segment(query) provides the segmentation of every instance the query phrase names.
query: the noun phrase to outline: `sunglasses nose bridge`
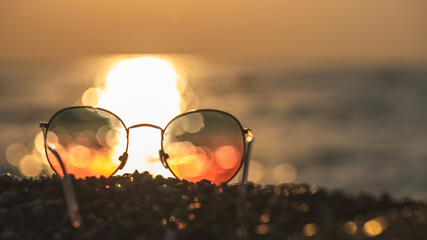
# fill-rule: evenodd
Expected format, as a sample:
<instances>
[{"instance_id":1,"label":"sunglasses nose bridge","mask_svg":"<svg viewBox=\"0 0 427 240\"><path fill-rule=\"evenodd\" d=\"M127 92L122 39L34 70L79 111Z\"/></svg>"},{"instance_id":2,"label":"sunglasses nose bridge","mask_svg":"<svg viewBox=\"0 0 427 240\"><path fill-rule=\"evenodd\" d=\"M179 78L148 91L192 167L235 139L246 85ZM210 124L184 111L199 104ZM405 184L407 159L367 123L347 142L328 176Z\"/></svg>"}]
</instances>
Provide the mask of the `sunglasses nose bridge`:
<instances>
[{"instance_id":1,"label":"sunglasses nose bridge","mask_svg":"<svg viewBox=\"0 0 427 240\"><path fill-rule=\"evenodd\" d=\"M138 124L130 126L128 129L129 130L134 128L145 127L149 127L157 129L159 129L162 133L163 131L164 130L160 127L156 125L145 123L141 123L143 124Z\"/></svg>"},{"instance_id":2,"label":"sunglasses nose bridge","mask_svg":"<svg viewBox=\"0 0 427 240\"><path fill-rule=\"evenodd\" d=\"M140 124L133 125L128 128L127 127L128 142L129 140L129 130L131 129L143 127L148 127L160 130L160 132L162 140L163 140L163 137L164 129L156 125L144 123ZM164 167L167 168L166 159L169 157L168 154L164 153L162 149L160 150L159 151L159 157ZM129 150L126 147L126 152L119 158L122 161L122 165L120 169L124 167L125 164L128 157L127 151ZM123 160L121 159L120 158L123 157Z\"/></svg>"}]
</instances>

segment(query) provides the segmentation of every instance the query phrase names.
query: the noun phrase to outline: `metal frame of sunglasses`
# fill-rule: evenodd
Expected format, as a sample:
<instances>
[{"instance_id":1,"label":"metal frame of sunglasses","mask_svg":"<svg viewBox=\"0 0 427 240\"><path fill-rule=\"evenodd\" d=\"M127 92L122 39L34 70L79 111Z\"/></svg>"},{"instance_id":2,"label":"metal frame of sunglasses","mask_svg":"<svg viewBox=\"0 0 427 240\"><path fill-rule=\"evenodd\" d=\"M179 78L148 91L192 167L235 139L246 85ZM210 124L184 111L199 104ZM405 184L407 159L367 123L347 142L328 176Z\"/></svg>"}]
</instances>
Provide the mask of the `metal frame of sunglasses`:
<instances>
[{"instance_id":1,"label":"metal frame of sunglasses","mask_svg":"<svg viewBox=\"0 0 427 240\"><path fill-rule=\"evenodd\" d=\"M227 115L237 123L241 131L243 144L243 152L241 161L237 170L224 184L234 178L243 166L242 180L241 181L242 185L246 185L247 181L249 164L249 156L254 137L254 136L250 128L243 128L241 124L236 117L226 112L213 109L201 109L189 111L178 115L171 120L169 122L164 129L156 125L144 123L134 125L127 127L122 119L112 112L102 108L91 106L74 106L60 109L50 118L49 122L41 122L40 126L42 130L44 138L45 152L49 163L52 169L59 175L49 159L48 151L52 152L59 164L59 166L63 173L62 183L67 206L67 210L73 226L77 228L81 225L81 218L78 205L70 176L67 170L63 160L55 147L48 145L47 138L49 127L56 116L66 111L77 109L87 109L100 111L109 114L121 122L126 131L126 148L124 153L119 158L120 164L117 168L109 177L115 174L116 172L124 167L128 158L129 136L130 129L142 127L149 127L161 130L161 148L159 151L159 158L165 168L170 170L170 171L175 177L179 179L169 166L167 160L168 154L164 152L164 144L163 146L165 132L168 128L175 120L187 115L202 112L214 112ZM245 188L242 188L242 193L244 196Z\"/></svg>"}]
</instances>

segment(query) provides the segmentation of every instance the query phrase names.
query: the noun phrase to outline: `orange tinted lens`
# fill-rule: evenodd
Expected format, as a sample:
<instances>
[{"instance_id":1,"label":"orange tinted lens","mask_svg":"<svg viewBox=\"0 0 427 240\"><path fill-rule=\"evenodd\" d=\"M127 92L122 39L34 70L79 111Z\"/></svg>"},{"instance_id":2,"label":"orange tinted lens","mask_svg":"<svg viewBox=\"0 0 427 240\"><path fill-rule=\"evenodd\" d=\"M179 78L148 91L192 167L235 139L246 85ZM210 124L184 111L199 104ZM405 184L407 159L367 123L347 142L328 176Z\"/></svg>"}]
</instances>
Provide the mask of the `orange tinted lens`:
<instances>
[{"instance_id":1,"label":"orange tinted lens","mask_svg":"<svg viewBox=\"0 0 427 240\"><path fill-rule=\"evenodd\" d=\"M218 185L231 179L237 172L241 164L244 148L243 132L240 124L234 117L222 112L205 110L195 112L183 115L173 120L167 127L164 134L163 147L164 151L168 154L167 163L173 174L180 179L184 179L188 181L195 182L206 179Z\"/></svg>"},{"instance_id":2,"label":"orange tinted lens","mask_svg":"<svg viewBox=\"0 0 427 240\"><path fill-rule=\"evenodd\" d=\"M47 145L54 147L61 157L68 173L73 174L78 178L83 178L87 176L94 176L98 177L103 176L107 177L113 174L118 168L120 164L119 157L125 150L126 144L126 130L123 124L117 117L110 113L100 109L88 108L71 108L56 114L49 124L47 135ZM46 149L48 159L52 167L59 175L64 176L58 161L49 149Z\"/></svg>"}]
</instances>

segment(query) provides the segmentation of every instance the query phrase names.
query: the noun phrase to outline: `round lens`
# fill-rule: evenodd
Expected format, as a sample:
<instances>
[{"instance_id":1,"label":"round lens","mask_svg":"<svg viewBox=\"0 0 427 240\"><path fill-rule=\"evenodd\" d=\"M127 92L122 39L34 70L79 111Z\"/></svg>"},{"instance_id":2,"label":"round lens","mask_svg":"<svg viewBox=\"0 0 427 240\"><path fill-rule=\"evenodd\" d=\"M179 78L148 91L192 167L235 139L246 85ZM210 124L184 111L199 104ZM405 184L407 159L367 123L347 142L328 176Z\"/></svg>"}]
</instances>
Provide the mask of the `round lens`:
<instances>
[{"instance_id":1,"label":"round lens","mask_svg":"<svg viewBox=\"0 0 427 240\"><path fill-rule=\"evenodd\" d=\"M125 151L127 142L126 129L122 121L111 113L101 109L86 107L77 107L63 110L57 113L49 122L47 133L47 146L53 147L59 154L63 162L68 173L73 174L78 178L83 178L87 176L94 176L98 177L103 176L108 177L114 173L120 165L119 156ZM63 177L63 172L57 159L49 149L46 149L48 160L55 172Z\"/></svg>"},{"instance_id":2,"label":"round lens","mask_svg":"<svg viewBox=\"0 0 427 240\"><path fill-rule=\"evenodd\" d=\"M162 144L164 152L169 155L166 161L169 168L177 178L195 182L205 179L209 180L213 183L218 185L233 178L241 166L244 149L244 136L242 128L239 122L232 116L226 113L212 110L202 110L184 114L172 120L166 127Z\"/></svg>"}]
</instances>

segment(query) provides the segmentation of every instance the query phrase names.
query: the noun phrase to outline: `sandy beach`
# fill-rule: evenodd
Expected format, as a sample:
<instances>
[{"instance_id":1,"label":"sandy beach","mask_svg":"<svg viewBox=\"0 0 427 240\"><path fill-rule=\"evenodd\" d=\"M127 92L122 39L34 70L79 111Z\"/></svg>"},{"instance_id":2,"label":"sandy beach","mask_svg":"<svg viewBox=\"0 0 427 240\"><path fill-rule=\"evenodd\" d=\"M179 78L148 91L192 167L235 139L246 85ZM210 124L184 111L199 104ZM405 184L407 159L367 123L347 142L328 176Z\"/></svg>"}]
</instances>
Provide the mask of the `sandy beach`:
<instances>
[{"instance_id":1,"label":"sandy beach","mask_svg":"<svg viewBox=\"0 0 427 240\"><path fill-rule=\"evenodd\" d=\"M427 239L427 206L426 202L407 199L396 199L386 193L377 196L366 194L353 195L309 185L247 185L246 198L241 200L241 185L226 185L216 186L207 181L192 183L171 178L154 177L147 172L105 178L90 178L73 180L82 216L82 226L76 230L72 227L67 214L60 178L55 175L36 179L19 179L10 175L0 176L0 239L171 239Z\"/></svg>"}]
</instances>

